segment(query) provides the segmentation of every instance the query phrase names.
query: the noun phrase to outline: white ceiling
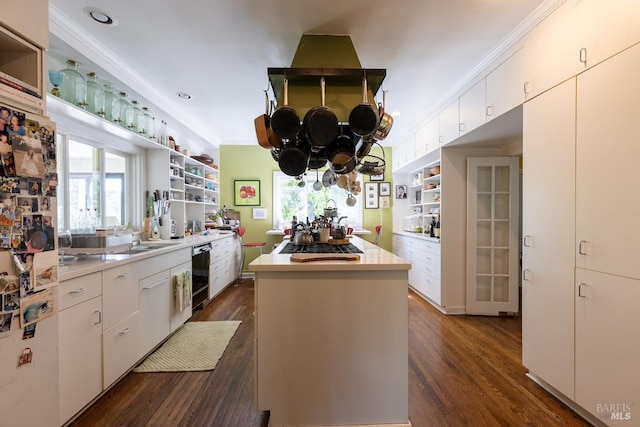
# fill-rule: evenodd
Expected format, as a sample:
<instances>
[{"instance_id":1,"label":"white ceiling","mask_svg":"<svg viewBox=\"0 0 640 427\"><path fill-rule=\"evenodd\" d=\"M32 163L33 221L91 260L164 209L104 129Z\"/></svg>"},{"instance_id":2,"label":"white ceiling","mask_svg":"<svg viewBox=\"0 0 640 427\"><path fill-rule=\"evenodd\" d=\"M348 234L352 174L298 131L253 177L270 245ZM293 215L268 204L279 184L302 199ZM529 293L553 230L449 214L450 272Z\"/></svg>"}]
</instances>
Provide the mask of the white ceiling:
<instances>
[{"instance_id":1,"label":"white ceiling","mask_svg":"<svg viewBox=\"0 0 640 427\"><path fill-rule=\"evenodd\" d=\"M259 0L146 0L124 1L102 0L50 0L51 12L49 65L61 65L66 58L73 57L81 63L81 72L97 71L101 79L126 85L136 96L155 106L155 117L167 120L170 130L181 123L215 144L256 144L253 119L264 112L264 91L268 84L267 67L289 67L302 33L350 35L363 68L386 68L387 110L401 111L386 142L388 146L402 141L441 106L455 91L474 78L479 66L486 65L560 2L545 0ZM92 21L82 9L89 6L108 12L117 21L117 25L108 27ZM177 98L177 92L188 92L193 98L187 101Z\"/></svg>"}]
</instances>

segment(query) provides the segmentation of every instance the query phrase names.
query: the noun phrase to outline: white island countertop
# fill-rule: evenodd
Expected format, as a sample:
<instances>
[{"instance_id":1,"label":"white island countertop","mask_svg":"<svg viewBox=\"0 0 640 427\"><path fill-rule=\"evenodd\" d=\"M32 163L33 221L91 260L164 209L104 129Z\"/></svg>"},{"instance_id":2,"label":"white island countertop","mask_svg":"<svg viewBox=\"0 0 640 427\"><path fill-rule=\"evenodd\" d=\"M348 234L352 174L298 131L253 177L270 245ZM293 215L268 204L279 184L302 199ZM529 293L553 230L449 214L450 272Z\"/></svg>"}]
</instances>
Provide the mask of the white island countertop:
<instances>
[{"instance_id":1,"label":"white island countertop","mask_svg":"<svg viewBox=\"0 0 640 427\"><path fill-rule=\"evenodd\" d=\"M307 271L326 270L327 266L331 266L331 270L336 271L347 270L351 271L390 270L409 270L411 267L411 263L371 243L356 236L352 236L350 240L352 244L361 250L360 259L355 261L328 260L305 262L295 262L291 261L291 254L280 254L281 249L288 243L288 239L284 241L274 249L272 253L260 255L249 264L249 270L257 272L264 271Z\"/></svg>"}]
</instances>

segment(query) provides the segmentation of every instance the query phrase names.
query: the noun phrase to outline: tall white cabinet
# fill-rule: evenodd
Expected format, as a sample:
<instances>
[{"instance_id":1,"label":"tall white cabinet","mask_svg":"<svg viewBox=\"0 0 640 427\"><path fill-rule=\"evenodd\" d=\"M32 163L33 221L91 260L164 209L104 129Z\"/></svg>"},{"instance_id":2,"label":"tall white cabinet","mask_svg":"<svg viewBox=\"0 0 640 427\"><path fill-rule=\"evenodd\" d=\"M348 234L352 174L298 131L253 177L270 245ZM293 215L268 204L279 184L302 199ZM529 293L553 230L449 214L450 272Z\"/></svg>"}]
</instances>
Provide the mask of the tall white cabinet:
<instances>
[{"instance_id":1,"label":"tall white cabinet","mask_svg":"<svg viewBox=\"0 0 640 427\"><path fill-rule=\"evenodd\" d=\"M640 112L640 82L637 77L637 71L640 67L640 43L587 71L578 77L577 108L576 227L577 268L576 273L576 401L591 412L597 411L598 404L609 402L631 404L640 402L640 371L636 363L640 358L640 334L637 327L640 316L637 306L640 294L640 245L640 228L637 223L640 213L640 190L637 172L640 155L640 130L636 125ZM623 425L625 421L606 421L612 425Z\"/></svg>"},{"instance_id":2,"label":"tall white cabinet","mask_svg":"<svg viewBox=\"0 0 640 427\"><path fill-rule=\"evenodd\" d=\"M637 175L637 160L640 156L640 130L634 125L640 115L640 84L635 71L640 68L640 43L607 60L525 104L524 148L523 287L523 362L534 376L545 382L607 425L630 425L627 417L640 400L640 370L636 367L640 356L640 335L637 328L640 318L637 303L640 298L639 238L640 194Z\"/></svg>"},{"instance_id":3,"label":"tall white cabinet","mask_svg":"<svg viewBox=\"0 0 640 427\"><path fill-rule=\"evenodd\" d=\"M530 370L567 396L574 398L574 305L575 225L575 115L576 81L572 79L524 104L523 141L523 222L522 272L523 364Z\"/></svg>"}]
</instances>

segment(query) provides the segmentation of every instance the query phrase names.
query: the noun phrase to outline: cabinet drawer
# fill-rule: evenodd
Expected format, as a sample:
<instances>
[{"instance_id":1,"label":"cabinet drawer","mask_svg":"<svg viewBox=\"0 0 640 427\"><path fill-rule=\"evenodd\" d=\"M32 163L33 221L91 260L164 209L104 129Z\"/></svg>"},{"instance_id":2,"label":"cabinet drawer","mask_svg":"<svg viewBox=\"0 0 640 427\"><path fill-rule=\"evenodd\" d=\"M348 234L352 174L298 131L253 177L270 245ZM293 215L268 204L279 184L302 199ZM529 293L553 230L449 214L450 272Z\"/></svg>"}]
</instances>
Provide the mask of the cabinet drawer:
<instances>
[{"instance_id":1,"label":"cabinet drawer","mask_svg":"<svg viewBox=\"0 0 640 427\"><path fill-rule=\"evenodd\" d=\"M136 363L142 356L139 347L140 332L139 327L139 312L135 314L103 332L103 360L104 364L103 379L105 389L107 388Z\"/></svg>"},{"instance_id":2,"label":"cabinet drawer","mask_svg":"<svg viewBox=\"0 0 640 427\"><path fill-rule=\"evenodd\" d=\"M59 310L63 310L80 303L85 302L102 294L102 277L100 272L96 272L91 274L60 282L59 289Z\"/></svg>"},{"instance_id":3,"label":"cabinet drawer","mask_svg":"<svg viewBox=\"0 0 640 427\"><path fill-rule=\"evenodd\" d=\"M138 290L138 277L136 273L138 262L125 265L102 271L103 285L103 307L104 321L103 326L104 330L109 328L137 312L139 307Z\"/></svg>"}]
</instances>

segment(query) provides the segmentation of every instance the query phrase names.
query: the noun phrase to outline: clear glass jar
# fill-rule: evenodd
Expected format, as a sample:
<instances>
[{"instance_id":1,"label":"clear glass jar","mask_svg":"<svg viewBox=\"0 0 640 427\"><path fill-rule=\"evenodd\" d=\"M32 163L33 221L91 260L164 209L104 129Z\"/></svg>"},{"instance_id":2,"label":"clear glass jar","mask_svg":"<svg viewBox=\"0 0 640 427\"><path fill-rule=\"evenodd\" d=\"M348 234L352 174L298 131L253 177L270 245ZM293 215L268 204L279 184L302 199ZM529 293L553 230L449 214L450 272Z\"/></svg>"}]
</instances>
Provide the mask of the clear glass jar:
<instances>
[{"instance_id":1,"label":"clear glass jar","mask_svg":"<svg viewBox=\"0 0 640 427\"><path fill-rule=\"evenodd\" d=\"M118 122L119 118L118 97L113 92L114 86L111 84L103 84L104 90L104 118L112 122Z\"/></svg>"},{"instance_id":2,"label":"clear glass jar","mask_svg":"<svg viewBox=\"0 0 640 427\"><path fill-rule=\"evenodd\" d=\"M153 134L154 132L152 128L151 129L152 121L152 116L150 115L148 107L142 107L143 117L143 128L141 134L151 139L153 138Z\"/></svg>"},{"instance_id":3,"label":"clear glass jar","mask_svg":"<svg viewBox=\"0 0 640 427\"><path fill-rule=\"evenodd\" d=\"M65 100L75 105L86 108L86 92L87 86L86 79L77 70L79 65L73 60L70 59L66 61L67 68L59 71L63 74L61 86L60 87L60 97Z\"/></svg>"},{"instance_id":4,"label":"clear glass jar","mask_svg":"<svg viewBox=\"0 0 640 427\"><path fill-rule=\"evenodd\" d=\"M125 128L131 128L133 121L133 107L131 103L127 98L126 92L120 92L119 95L118 105L119 113L119 119L118 124Z\"/></svg>"},{"instance_id":5,"label":"clear glass jar","mask_svg":"<svg viewBox=\"0 0 640 427\"><path fill-rule=\"evenodd\" d=\"M136 100L132 100L131 103L133 107L133 118L130 126L129 127L133 132L140 133L144 126L143 121L144 123L144 115Z\"/></svg>"},{"instance_id":6,"label":"clear glass jar","mask_svg":"<svg viewBox=\"0 0 640 427\"><path fill-rule=\"evenodd\" d=\"M104 118L105 114L105 95L103 90L97 82L97 76L95 72L91 72L87 74L87 85L86 94L87 110Z\"/></svg>"}]
</instances>

